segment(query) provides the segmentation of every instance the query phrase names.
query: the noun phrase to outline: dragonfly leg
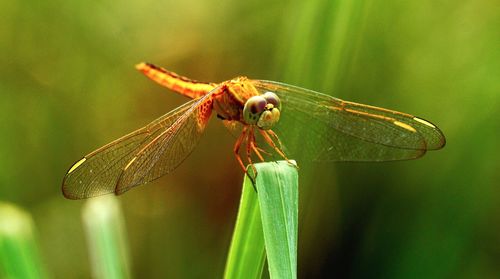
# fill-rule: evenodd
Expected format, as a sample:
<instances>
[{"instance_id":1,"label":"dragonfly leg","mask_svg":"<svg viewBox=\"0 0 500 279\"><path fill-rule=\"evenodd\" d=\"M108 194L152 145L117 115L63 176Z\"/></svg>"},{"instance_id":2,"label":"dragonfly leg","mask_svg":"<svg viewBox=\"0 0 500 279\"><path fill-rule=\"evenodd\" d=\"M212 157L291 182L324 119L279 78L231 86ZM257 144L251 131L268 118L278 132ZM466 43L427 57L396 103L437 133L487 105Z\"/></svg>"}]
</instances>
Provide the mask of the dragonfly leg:
<instances>
[{"instance_id":1,"label":"dragonfly leg","mask_svg":"<svg viewBox=\"0 0 500 279\"><path fill-rule=\"evenodd\" d=\"M261 150L263 153L270 154L266 151L260 148L256 145L255 134L254 136L253 129L251 135L250 133L249 144L253 152L257 155L259 159L263 162L265 161L261 153Z\"/></svg>"},{"instance_id":2,"label":"dragonfly leg","mask_svg":"<svg viewBox=\"0 0 500 279\"><path fill-rule=\"evenodd\" d=\"M256 170L253 164L253 162L251 156L252 149L253 145L252 140L253 131L253 127L251 127L248 132L247 134L246 141L246 158L248 162L251 166L253 171L256 172Z\"/></svg>"},{"instance_id":3,"label":"dragonfly leg","mask_svg":"<svg viewBox=\"0 0 500 279\"><path fill-rule=\"evenodd\" d=\"M289 160L282 150L282 147L281 142L276 134L270 130L263 130L259 129L259 131L268 145L272 147L275 151L289 163L295 166L295 167L299 167L298 166ZM277 146L273 140L270 135L273 135L280 146L280 147Z\"/></svg>"},{"instance_id":4,"label":"dragonfly leg","mask_svg":"<svg viewBox=\"0 0 500 279\"><path fill-rule=\"evenodd\" d=\"M267 154L265 155L271 156L272 154L266 150L262 148L261 148L255 144L255 148L262 153Z\"/></svg>"},{"instance_id":5,"label":"dragonfly leg","mask_svg":"<svg viewBox=\"0 0 500 279\"><path fill-rule=\"evenodd\" d=\"M267 132L267 131L259 129L259 131L268 145L272 148L281 156L286 160L288 161L288 159L281 149L277 146Z\"/></svg>"},{"instance_id":6,"label":"dragonfly leg","mask_svg":"<svg viewBox=\"0 0 500 279\"><path fill-rule=\"evenodd\" d=\"M242 142L246 137L247 127L245 126L242 131L240 135L235 143L233 150L235 156L238 162L245 173L247 172L244 164L239 153L239 152Z\"/></svg>"},{"instance_id":7,"label":"dragonfly leg","mask_svg":"<svg viewBox=\"0 0 500 279\"><path fill-rule=\"evenodd\" d=\"M266 155L271 156L272 154L266 150L262 148L259 147L255 138L255 134L253 134L253 138L252 139L254 152L255 152L261 161L266 161L263 158L262 153Z\"/></svg>"},{"instance_id":8,"label":"dragonfly leg","mask_svg":"<svg viewBox=\"0 0 500 279\"><path fill-rule=\"evenodd\" d=\"M267 130L266 132L277 141L279 146L281 150L283 150L283 146L280 139L279 138L274 131L271 130Z\"/></svg>"},{"instance_id":9,"label":"dragonfly leg","mask_svg":"<svg viewBox=\"0 0 500 279\"><path fill-rule=\"evenodd\" d=\"M255 191L257 191L256 187L255 186L255 179L257 176L257 171L254 165L252 160L251 155L253 145L252 138L253 140L254 130L252 126L251 126L247 134L246 141L246 158L248 162L252 169L253 175L253 176L247 173L248 176L252 182Z\"/></svg>"}]
</instances>

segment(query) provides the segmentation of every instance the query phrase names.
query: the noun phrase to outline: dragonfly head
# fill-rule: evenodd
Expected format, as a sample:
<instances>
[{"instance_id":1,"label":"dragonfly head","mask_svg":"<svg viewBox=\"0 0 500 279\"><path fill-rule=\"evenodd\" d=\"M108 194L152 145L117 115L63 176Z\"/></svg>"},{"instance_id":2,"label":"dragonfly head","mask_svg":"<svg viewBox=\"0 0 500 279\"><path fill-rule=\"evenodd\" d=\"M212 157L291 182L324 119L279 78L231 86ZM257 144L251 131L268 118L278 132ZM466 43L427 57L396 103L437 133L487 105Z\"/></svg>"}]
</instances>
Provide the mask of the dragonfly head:
<instances>
[{"instance_id":1,"label":"dragonfly head","mask_svg":"<svg viewBox=\"0 0 500 279\"><path fill-rule=\"evenodd\" d=\"M252 125L256 125L260 128L266 130L270 129L278 122L280 117L281 103L279 97L275 93L267 92L261 95L255 96L248 99L245 103L243 110L243 115L244 121L248 124Z\"/></svg>"}]
</instances>

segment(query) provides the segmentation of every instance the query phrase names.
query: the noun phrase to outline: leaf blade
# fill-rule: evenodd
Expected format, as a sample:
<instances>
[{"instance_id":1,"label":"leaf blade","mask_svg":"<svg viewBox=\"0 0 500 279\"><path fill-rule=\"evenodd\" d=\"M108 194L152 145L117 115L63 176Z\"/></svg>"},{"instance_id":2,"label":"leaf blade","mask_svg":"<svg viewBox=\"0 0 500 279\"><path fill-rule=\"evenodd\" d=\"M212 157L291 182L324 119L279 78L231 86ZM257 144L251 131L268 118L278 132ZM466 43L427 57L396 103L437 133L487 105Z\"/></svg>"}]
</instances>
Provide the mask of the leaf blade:
<instances>
[{"instance_id":1,"label":"leaf blade","mask_svg":"<svg viewBox=\"0 0 500 279\"><path fill-rule=\"evenodd\" d=\"M239 209L236 223L229 251L224 274L224 278L261 278L262 273L265 261L265 255L264 240L262 228L261 217L257 194L254 190L251 180L245 175Z\"/></svg>"},{"instance_id":2,"label":"leaf blade","mask_svg":"<svg viewBox=\"0 0 500 279\"><path fill-rule=\"evenodd\" d=\"M254 164L257 172L256 185L258 193L266 251L270 276L272 278L297 278L297 238L298 226L297 222L298 218L298 175L296 167L285 161Z\"/></svg>"}]
</instances>

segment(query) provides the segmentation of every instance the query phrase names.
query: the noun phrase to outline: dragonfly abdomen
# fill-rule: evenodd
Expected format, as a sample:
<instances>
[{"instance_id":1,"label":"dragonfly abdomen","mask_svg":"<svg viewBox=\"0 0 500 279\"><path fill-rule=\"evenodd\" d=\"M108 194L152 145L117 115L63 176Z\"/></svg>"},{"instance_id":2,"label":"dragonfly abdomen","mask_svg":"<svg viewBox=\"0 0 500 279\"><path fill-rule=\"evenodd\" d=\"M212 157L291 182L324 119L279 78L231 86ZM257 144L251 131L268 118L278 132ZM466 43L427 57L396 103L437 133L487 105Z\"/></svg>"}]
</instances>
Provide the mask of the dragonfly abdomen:
<instances>
[{"instance_id":1,"label":"dragonfly abdomen","mask_svg":"<svg viewBox=\"0 0 500 279\"><path fill-rule=\"evenodd\" d=\"M175 73L149 63L141 63L137 65L136 64L136 68L147 76L147 77L161 85L171 90L193 99L198 98L206 94L217 86L215 85L217 84L201 82L184 77L179 75Z\"/></svg>"}]
</instances>

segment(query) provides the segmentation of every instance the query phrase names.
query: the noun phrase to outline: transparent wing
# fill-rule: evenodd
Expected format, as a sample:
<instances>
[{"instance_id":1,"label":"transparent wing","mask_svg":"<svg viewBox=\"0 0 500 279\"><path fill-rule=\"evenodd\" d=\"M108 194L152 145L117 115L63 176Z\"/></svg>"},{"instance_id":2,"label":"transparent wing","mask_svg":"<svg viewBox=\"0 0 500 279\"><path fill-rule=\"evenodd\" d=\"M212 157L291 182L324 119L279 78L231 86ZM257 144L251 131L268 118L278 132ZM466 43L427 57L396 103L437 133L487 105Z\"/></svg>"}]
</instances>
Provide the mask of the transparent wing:
<instances>
[{"instance_id":1,"label":"transparent wing","mask_svg":"<svg viewBox=\"0 0 500 279\"><path fill-rule=\"evenodd\" d=\"M92 197L115 192L119 194L136 185L146 183L174 169L194 149L211 113L211 93L199 99L192 100L159 118L146 126L108 144L87 155L72 166L64 177L62 189L65 196L72 199L79 199ZM131 171L137 171L141 179L129 179ZM146 163L144 157L148 155L156 156ZM142 167L137 167L140 162ZM159 152L166 152L160 155Z\"/></svg>"},{"instance_id":2,"label":"transparent wing","mask_svg":"<svg viewBox=\"0 0 500 279\"><path fill-rule=\"evenodd\" d=\"M212 112L212 93L208 93L202 97L181 116L167 129L161 133L144 146L138 152L125 167L118 181L115 191L118 195L137 185L144 184L162 176L168 173L177 167L194 149L198 142L200 137L204 130ZM212 92L219 88L215 88Z\"/></svg>"},{"instance_id":3,"label":"transparent wing","mask_svg":"<svg viewBox=\"0 0 500 279\"><path fill-rule=\"evenodd\" d=\"M445 143L444 135L434 124L412 115L390 110L341 100L324 94L301 88L271 81L255 80L254 85L261 91L271 91L276 93L280 98L282 105L280 121L274 130L292 154L299 153L312 159L331 161L385 161L410 159L420 157L428 150L441 149Z\"/></svg>"}]
</instances>

